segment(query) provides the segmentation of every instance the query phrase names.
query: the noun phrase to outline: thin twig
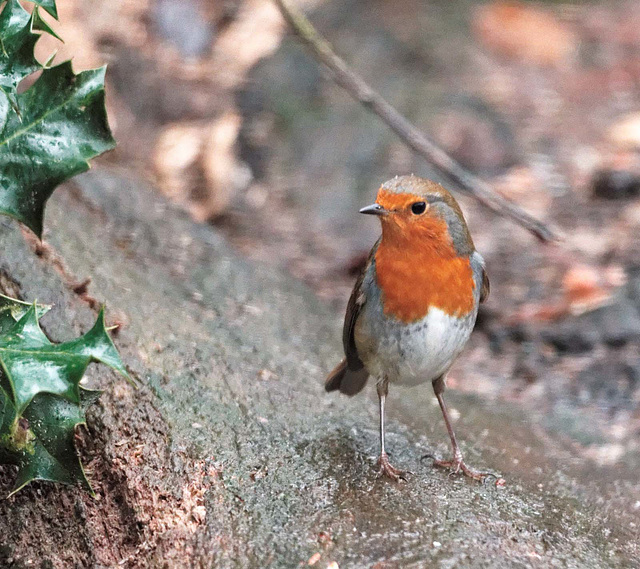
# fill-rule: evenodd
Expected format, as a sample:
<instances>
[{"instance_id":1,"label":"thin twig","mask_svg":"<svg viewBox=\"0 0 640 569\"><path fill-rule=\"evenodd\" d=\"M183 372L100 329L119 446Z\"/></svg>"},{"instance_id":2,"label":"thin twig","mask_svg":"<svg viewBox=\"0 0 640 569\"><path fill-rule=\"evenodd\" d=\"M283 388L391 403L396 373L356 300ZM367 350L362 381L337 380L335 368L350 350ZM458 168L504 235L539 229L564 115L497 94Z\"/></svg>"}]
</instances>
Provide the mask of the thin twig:
<instances>
[{"instance_id":1,"label":"thin twig","mask_svg":"<svg viewBox=\"0 0 640 569\"><path fill-rule=\"evenodd\" d=\"M285 19L304 44L308 47L316 58L328 68L335 82L343 88L355 99L385 122L406 144L454 182L496 213L511 219L531 232L542 241L555 241L559 237L549 226L530 215L515 204L493 191L489 185L465 169L429 138L403 116L381 96L376 92L335 53L330 45L315 29L307 17L287 0L274 0Z\"/></svg>"}]
</instances>

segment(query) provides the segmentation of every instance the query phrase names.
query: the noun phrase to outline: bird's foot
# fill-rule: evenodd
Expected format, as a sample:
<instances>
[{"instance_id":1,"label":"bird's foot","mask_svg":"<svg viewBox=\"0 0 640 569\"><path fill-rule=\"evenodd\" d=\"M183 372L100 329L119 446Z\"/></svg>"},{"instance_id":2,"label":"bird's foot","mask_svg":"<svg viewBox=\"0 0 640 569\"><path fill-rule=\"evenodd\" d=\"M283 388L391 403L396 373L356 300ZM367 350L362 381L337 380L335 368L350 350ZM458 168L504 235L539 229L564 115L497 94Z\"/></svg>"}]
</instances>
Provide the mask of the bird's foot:
<instances>
[{"instance_id":1,"label":"bird's foot","mask_svg":"<svg viewBox=\"0 0 640 569\"><path fill-rule=\"evenodd\" d=\"M388 456L386 453L381 453L377 463L379 467L379 471L378 476L386 476L392 480L396 482L405 481L407 480L407 475L412 473L408 471L404 471L396 468L390 464Z\"/></svg>"},{"instance_id":2,"label":"bird's foot","mask_svg":"<svg viewBox=\"0 0 640 569\"><path fill-rule=\"evenodd\" d=\"M461 472L466 476L478 481L483 482L489 477L494 477L497 481L497 485L501 480L503 485L504 483L503 479L490 472L482 472L471 469L464 462L462 456L457 456L450 460L440 460L431 455L427 455L427 457L432 458L434 466L448 469L452 471L452 475Z\"/></svg>"}]
</instances>

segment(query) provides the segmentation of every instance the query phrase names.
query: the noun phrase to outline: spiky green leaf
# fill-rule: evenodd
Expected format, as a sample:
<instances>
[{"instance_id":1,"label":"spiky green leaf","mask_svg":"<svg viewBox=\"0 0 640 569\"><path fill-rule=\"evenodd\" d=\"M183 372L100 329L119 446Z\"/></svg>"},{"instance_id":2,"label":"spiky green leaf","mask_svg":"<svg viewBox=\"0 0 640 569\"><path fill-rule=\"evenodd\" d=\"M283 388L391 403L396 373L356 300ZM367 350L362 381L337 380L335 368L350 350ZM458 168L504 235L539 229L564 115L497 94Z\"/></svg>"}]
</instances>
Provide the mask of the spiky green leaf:
<instances>
[{"instance_id":1,"label":"spiky green leaf","mask_svg":"<svg viewBox=\"0 0 640 569\"><path fill-rule=\"evenodd\" d=\"M89 363L94 362L104 363L123 375L129 377L105 327L103 310L99 316L94 327L80 338L59 344L53 344L42 331L38 323L38 316L46 307L39 308L0 295L0 457L19 466L16 490L33 480L49 480L67 483L79 482L89 487L75 451L74 436L76 426L85 420L84 410L100 394L81 388L80 382Z\"/></svg>"},{"instance_id":2,"label":"spiky green leaf","mask_svg":"<svg viewBox=\"0 0 640 569\"><path fill-rule=\"evenodd\" d=\"M0 88L9 98L14 95L18 85L23 79L41 68L34 55L34 48L39 36L31 31L31 15L23 9L18 0L9 0L0 14Z\"/></svg>"},{"instance_id":3,"label":"spiky green leaf","mask_svg":"<svg viewBox=\"0 0 640 569\"><path fill-rule=\"evenodd\" d=\"M38 6L33 11L31 22L31 32L44 32L50 35L60 41L64 43L62 39L41 16ZM43 66L48 68L48 65Z\"/></svg>"},{"instance_id":4,"label":"spiky green leaf","mask_svg":"<svg viewBox=\"0 0 640 569\"><path fill-rule=\"evenodd\" d=\"M30 310L33 305L29 303L8 297L4 295L0 294L0 335L10 328L26 314ZM37 318L40 319L44 314L50 310L50 306L46 305L36 304Z\"/></svg>"},{"instance_id":5,"label":"spiky green leaf","mask_svg":"<svg viewBox=\"0 0 640 569\"><path fill-rule=\"evenodd\" d=\"M31 2L41 7L45 10L52 16L57 19L58 19L57 9L55 0L28 0Z\"/></svg>"},{"instance_id":6,"label":"spiky green leaf","mask_svg":"<svg viewBox=\"0 0 640 569\"><path fill-rule=\"evenodd\" d=\"M41 77L25 92L15 97L20 114L11 112L0 133L0 211L19 220L41 236L45 203L59 184L65 180L90 168L88 160L112 148L115 144L107 123L104 99L104 68L73 74L70 61L43 71Z\"/></svg>"},{"instance_id":7,"label":"spiky green leaf","mask_svg":"<svg viewBox=\"0 0 640 569\"><path fill-rule=\"evenodd\" d=\"M58 37L42 17L37 5L30 16L16 0L8 0L0 15L0 213L17 219L41 236L45 204L57 186L67 179L88 169L91 159L115 146L107 121L104 97L104 68L74 74L69 61L53 67L43 66L35 59L34 48L41 31ZM18 95L18 84L37 70L42 74L29 89ZM43 0L35 3L55 15L55 2Z\"/></svg>"},{"instance_id":8,"label":"spiky green leaf","mask_svg":"<svg viewBox=\"0 0 640 569\"><path fill-rule=\"evenodd\" d=\"M41 394L35 398L22 417L18 418L10 398L0 387L0 437L0 455L6 462L18 465L18 473L12 493L16 492L30 482L36 480L42 480L72 484L78 482L87 490L91 490L75 448L75 435L77 426L85 423L85 410L101 396L99 391L81 389L81 404L77 405L58 397L48 394Z\"/></svg>"},{"instance_id":9,"label":"spiky green leaf","mask_svg":"<svg viewBox=\"0 0 640 569\"><path fill-rule=\"evenodd\" d=\"M10 389L17 413L21 415L35 396L41 393L49 393L63 397L73 403L80 404L79 383L91 361L105 363L123 375L128 376L115 347L105 328L103 310L92 329L79 339L59 344L52 344L39 327L35 304L27 312L22 318L0 336L0 364Z\"/></svg>"}]
</instances>

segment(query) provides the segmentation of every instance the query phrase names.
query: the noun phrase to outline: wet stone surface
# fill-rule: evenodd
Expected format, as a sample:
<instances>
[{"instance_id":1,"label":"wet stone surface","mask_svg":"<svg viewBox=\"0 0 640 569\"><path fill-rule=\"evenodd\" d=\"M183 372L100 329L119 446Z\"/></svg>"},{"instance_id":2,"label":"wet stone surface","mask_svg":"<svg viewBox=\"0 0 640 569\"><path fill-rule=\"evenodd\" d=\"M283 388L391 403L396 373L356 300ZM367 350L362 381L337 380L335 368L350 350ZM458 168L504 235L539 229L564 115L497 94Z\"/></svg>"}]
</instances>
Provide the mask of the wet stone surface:
<instances>
[{"instance_id":1,"label":"wet stone surface","mask_svg":"<svg viewBox=\"0 0 640 569\"><path fill-rule=\"evenodd\" d=\"M475 467L492 469L506 477L506 487L484 486L433 468L423 454L447 455L446 433L430 389L392 390L389 397L389 452L394 463L415 473L403 485L376 478L377 406L372 388L353 399L323 393L322 378L340 355L340 320L300 284L261 264L251 265L229 253L226 243L210 228L195 225L139 182L99 169L79 178L73 192L61 190L51 202L48 215L49 239L75 275L92 274L91 291L108 302L108 312L127 323L116 338L125 361L142 386L138 392L109 386L88 429L100 428L99 443L85 447L92 465L88 476L99 485L101 499L93 502L79 491L39 484L0 505L0 531L12 542L11 557L24 564L28 558L64 568L75 551L78 566L118 564L135 567L143 546L145 562L155 567L169 558L171 566L193 565L287 567L302 565L319 553L318 568L337 562L340 567L557 567L633 567L637 557L638 456L624 451L613 464L585 455L577 441L595 436L569 408L556 422L512 404L447 392L467 461ZM31 255L17 227L0 222L1 268L19 283L22 295L57 305L46 321L47 332L59 340L91 324L91 311L61 284L55 269ZM46 530L56 520L64 520L52 538ZM2 484L10 484L10 472L3 471ZM31 547L35 538L41 544L36 554Z\"/></svg>"}]
</instances>

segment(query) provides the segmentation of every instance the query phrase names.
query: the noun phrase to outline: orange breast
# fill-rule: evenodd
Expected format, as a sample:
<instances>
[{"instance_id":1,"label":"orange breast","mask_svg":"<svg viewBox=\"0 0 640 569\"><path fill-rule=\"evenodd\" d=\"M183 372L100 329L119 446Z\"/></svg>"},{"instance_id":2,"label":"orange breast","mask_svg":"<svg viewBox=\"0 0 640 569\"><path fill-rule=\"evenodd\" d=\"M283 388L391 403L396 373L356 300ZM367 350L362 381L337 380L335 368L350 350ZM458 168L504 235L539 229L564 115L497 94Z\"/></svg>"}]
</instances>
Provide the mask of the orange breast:
<instances>
[{"instance_id":1,"label":"orange breast","mask_svg":"<svg viewBox=\"0 0 640 569\"><path fill-rule=\"evenodd\" d=\"M419 320L425 316L432 305L452 316L464 316L474 308L474 281L469 259L457 255L449 239L444 221L432 218L409 230L383 223L383 237L375 256L377 280L382 290L382 296L384 313L407 323Z\"/></svg>"}]
</instances>

